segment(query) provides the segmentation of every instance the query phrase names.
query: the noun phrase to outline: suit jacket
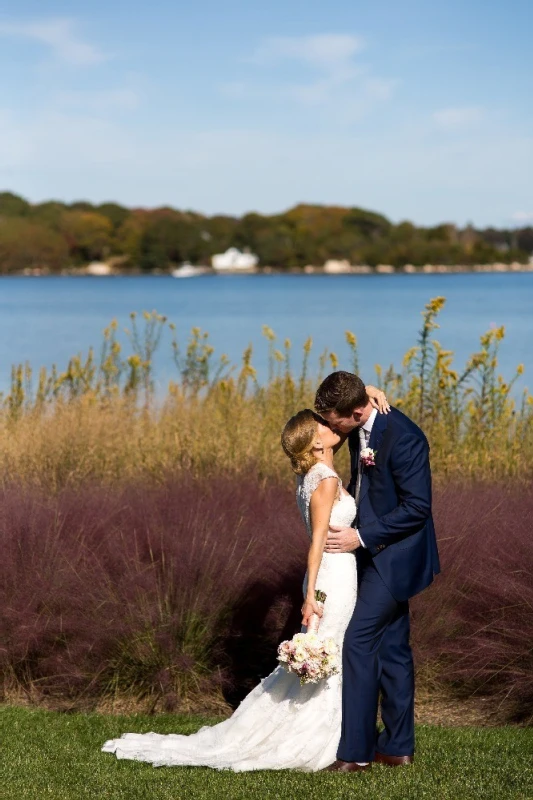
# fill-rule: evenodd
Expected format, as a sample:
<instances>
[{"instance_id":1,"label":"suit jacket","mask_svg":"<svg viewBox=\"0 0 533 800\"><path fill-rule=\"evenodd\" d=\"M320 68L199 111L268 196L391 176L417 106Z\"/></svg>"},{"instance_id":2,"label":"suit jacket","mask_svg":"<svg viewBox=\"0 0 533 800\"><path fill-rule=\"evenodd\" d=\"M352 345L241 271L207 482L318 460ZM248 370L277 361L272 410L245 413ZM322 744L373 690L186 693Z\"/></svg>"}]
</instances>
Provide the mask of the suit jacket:
<instances>
[{"instance_id":1,"label":"suit jacket","mask_svg":"<svg viewBox=\"0 0 533 800\"><path fill-rule=\"evenodd\" d=\"M440 571L438 552L431 509L432 496L428 441L420 428L395 407L388 415L377 413L371 432L369 446L376 451L375 466L363 467L359 503L355 524L381 578L398 601L404 601L426 588ZM359 466L359 434L357 428L349 434L352 476L348 489L354 496Z\"/></svg>"}]
</instances>

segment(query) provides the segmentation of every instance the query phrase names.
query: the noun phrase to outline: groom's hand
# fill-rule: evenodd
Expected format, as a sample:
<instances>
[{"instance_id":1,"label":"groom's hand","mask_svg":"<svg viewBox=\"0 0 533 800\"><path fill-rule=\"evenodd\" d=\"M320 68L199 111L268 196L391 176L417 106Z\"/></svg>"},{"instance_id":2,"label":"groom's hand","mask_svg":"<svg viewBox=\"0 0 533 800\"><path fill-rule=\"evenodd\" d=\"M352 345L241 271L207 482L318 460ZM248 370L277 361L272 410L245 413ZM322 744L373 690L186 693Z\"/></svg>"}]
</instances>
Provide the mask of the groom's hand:
<instances>
[{"instance_id":1,"label":"groom's hand","mask_svg":"<svg viewBox=\"0 0 533 800\"><path fill-rule=\"evenodd\" d=\"M361 544L359 537L355 529L350 527L346 527L330 526L325 548L325 552L330 553L344 553L351 552L357 549Z\"/></svg>"}]
</instances>

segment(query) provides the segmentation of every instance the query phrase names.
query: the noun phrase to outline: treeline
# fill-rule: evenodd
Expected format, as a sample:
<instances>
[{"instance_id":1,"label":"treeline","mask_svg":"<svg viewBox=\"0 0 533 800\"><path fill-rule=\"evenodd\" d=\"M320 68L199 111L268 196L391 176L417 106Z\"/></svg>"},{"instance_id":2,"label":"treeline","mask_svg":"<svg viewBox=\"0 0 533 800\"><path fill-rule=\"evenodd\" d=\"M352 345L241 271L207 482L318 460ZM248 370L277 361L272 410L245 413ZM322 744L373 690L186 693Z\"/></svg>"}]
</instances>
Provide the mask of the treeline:
<instances>
[{"instance_id":1,"label":"treeline","mask_svg":"<svg viewBox=\"0 0 533 800\"><path fill-rule=\"evenodd\" d=\"M220 215L209 217L190 211L180 211L167 207L150 210L127 208L112 202L95 205L88 202L63 203L54 201L32 204L9 191L0 194L0 273L15 273L29 268L53 272L80 267L92 261L107 261L119 270L166 270L186 261L196 264L210 264L210 256L229 247L249 248L259 256L260 265L283 269L302 268L309 264L320 266L329 259L345 259L354 264L390 264L399 268L408 263L419 267L425 264L469 265L498 262L526 262L533 250L533 226L516 229L476 229L470 225L462 229L452 224L423 228L406 221L395 225L382 215L364 209L301 204L284 213L268 216L252 213L239 217Z\"/></svg>"}]
</instances>

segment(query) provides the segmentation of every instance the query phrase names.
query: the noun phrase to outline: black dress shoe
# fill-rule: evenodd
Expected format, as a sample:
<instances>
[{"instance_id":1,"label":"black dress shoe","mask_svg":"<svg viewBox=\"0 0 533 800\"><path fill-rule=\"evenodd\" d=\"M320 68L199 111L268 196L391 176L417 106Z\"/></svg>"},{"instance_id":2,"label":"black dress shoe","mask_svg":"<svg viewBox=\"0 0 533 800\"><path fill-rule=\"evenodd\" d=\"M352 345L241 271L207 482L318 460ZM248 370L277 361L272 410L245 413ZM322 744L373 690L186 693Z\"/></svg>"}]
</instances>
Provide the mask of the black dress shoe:
<instances>
[{"instance_id":1,"label":"black dress shoe","mask_svg":"<svg viewBox=\"0 0 533 800\"><path fill-rule=\"evenodd\" d=\"M401 766L410 765L414 763L414 756L393 756L376 752L375 755L374 762L377 763L393 767L396 766Z\"/></svg>"},{"instance_id":2,"label":"black dress shoe","mask_svg":"<svg viewBox=\"0 0 533 800\"><path fill-rule=\"evenodd\" d=\"M358 764L354 762L349 762L338 760L332 764L321 771L336 772L362 772L369 771L371 767L371 764L363 765Z\"/></svg>"}]
</instances>

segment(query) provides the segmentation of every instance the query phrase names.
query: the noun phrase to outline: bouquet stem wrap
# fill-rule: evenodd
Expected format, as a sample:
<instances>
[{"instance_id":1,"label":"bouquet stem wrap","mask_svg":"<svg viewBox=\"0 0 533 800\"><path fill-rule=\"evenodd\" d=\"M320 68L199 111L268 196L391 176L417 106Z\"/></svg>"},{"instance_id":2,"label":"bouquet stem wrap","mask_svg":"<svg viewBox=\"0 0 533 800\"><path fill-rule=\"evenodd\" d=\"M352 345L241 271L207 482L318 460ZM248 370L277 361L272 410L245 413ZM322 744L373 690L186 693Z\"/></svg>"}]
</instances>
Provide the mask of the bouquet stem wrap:
<instances>
[{"instance_id":1,"label":"bouquet stem wrap","mask_svg":"<svg viewBox=\"0 0 533 800\"><path fill-rule=\"evenodd\" d=\"M320 624L320 618L318 614L315 613L311 615L307 629L307 633L318 633L319 628ZM323 610L325 602L317 599L317 604L321 610ZM323 593L316 591L315 596Z\"/></svg>"},{"instance_id":2,"label":"bouquet stem wrap","mask_svg":"<svg viewBox=\"0 0 533 800\"><path fill-rule=\"evenodd\" d=\"M318 633L320 622L320 618L318 614L312 614L310 618L309 623L307 630L308 633ZM327 597L326 593L320 590L315 590L315 600L322 611Z\"/></svg>"}]
</instances>

